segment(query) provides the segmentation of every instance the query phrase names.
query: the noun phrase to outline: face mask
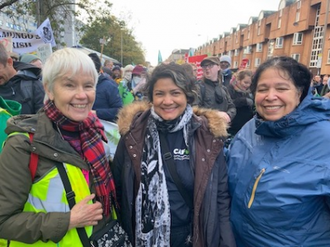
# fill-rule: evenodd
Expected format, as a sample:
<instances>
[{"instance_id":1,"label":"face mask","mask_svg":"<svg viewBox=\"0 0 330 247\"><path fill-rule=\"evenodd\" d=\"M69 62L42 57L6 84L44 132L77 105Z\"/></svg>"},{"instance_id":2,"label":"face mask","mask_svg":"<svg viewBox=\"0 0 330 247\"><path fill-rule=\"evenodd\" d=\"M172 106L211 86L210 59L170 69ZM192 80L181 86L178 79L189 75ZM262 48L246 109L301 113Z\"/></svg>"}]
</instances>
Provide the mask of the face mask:
<instances>
[{"instance_id":1,"label":"face mask","mask_svg":"<svg viewBox=\"0 0 330 247\"><path fill-rule=\"evenodd\" d=\"M141 79L141 77L135 76L133 76L132 80L136 86L137 85L140 83Z\"/></svg>"},{"instance_id":2,"label":"face mask","mask_svg":"<svg viewBox=\"0 0 330 247\"><path fill-rule=\"evenodd\" d=\"M124 77L127 81L130 81L132 76L132 72L125 72Z\"/></svg>"}]
</instances>

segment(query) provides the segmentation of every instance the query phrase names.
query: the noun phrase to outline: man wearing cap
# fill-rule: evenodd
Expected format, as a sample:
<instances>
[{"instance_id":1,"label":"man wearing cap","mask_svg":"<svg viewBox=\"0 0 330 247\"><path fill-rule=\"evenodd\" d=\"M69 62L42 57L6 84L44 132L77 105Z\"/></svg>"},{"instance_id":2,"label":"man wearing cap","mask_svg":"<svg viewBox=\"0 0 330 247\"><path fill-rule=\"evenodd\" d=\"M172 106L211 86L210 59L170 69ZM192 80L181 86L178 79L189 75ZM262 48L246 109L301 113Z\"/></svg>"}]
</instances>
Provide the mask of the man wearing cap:
<instances>
[{"instance_id":1,"label":"man wearing cap","mask_svg":"<svg viewBox=\"0 0 330 247\"><path fill-rule=\"evenodd\" d=\"M232 71L230 69L231 64L231 60L230 56L226 55L222 55L220 58L221 77L222 84L227 87L229 86L232 76Z\"/></svg>"},{"instance_id":2,"label":"man wearing cap","mask_svg":"<svg viewBox=\"0 0 330 247\"><path fill-rule=\"evenodd\" d=\"M18 102L22 105L21 114L35 114L39 109L43 107L45 92L42 84L40 78L41 69L31 64L20 62L13 62L13 60L7 52L4 46L0 43L0 96L7 100L13 100Z\"/></svg>"},{"instance_id":3,"label":"man wearing cap","mask_svg":"<svg viewBox=\"0 0 330 247\"><path fill-rule=\"evenodd\" d=\"M199 83L199 106L206 108L215 109L219 111L219 115L227 121L229 124L236 114L236 109L234 104L226 87L222 85L220 70L221 70L219 57L215 56L211 56L203 59L201 63L201 66L203 70L203 77Z\"/></svg>"}]
</instances>

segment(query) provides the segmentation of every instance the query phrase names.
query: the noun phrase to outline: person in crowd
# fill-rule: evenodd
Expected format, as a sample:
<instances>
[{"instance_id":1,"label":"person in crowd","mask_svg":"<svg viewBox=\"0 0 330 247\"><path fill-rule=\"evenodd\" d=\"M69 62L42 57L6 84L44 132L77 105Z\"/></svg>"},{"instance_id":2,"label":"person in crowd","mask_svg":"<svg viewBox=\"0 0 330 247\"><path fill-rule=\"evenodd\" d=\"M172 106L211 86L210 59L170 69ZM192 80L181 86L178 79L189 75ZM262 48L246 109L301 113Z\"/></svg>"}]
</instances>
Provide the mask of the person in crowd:
<instances>
[{"instance_id":1,"label":"person in crowd","mask_svg":"<svg viewBox=\"0 0 330 247\"><path fill-rule=\"evenodd\" d=\"M245 69L237 72L235 76L235 80L228 86L228 90L231 97L236 108L237 113L231 123L228 131L233 138L236 134L242 127L242 126L252 118L254 113L254 104L252 95L250 90L250 86L252 81L252 70Z\"/></svg>"},{"instance_id":2,"label":"person in crowd","mask_svg":"<svg viewBox=\"0 0 330 247\"><path fill-rule=\"evenodd\" d=\"M55 51L47 60L43 69L43 81L48 98L43 108L36 115L21 115L13 117L9 120L6 131L9 135L0 158L0 238L10 240L10 246L83 246L77 233L77 228L85 229L88 236L94 231L104 226L111 213L111 208L115 199L115 192L114 183L104 146L105 137L103 127L96 116L91 111L95 96L95 91L98 75L91 59L85 54L77 49L71 48L66 48ZM70 210L63 185L57 167L64 165L75 197L75 206ZM31 178L31 172L29 165L32 150L39 156L35 175ZM33 135L32 141L26 133L31 131Z\"/></svg>"},{"instance_id":3,"label":"person in crowd","mask_svg":"<svg viewBox=\"0 0 330 247\"><path fill-rule=\"evenodd\" d=\"M315 75L312 81L312 93L316 96L321 94L321 91L323 86L320 75L316 74L318 75Z\"/></svg>"},{"instance_id":4,"label":"person in crowd","mask_svg":"<svg viewBox=\"0 0 330 247\"><path fill-rule=\"evenodd\" d=\"M328 75L324 75L322 79L322 83L323 85L322 89L320 93L320 96L324 96L328 91L329 93L328 83L329 77Z\"/></svg>"},{"instance_id":5,"label":"person in crowd","mask_svg":"<svg viewBox=\"0 0 330 247\"><path fill-rule=\"evenodd\" d=\"M103 68L109 68L112 72L112 70L114 66L114 65L113 61L112 61L108 59L107 58L104 62Z\"/></svg>"},{"instance_id":6,"label":"person in crowd","mask_svg":"<svg viewBox=\"0 0 330 247\"><path fill-rule=\"evenodd\" d=\"M198 68L196 64L194 63L188 63L192 66L193 70L193 75L196 81L197 81L198 75Z\"/></svg>"},{"instance_id":7,"label":"person in crowd","mask_svg":"<svg viewBox=\"0 0 330 247\"><path fill-rule=\"evenodd\" d=\"M330 98L330 77L327 81L327 85L324 85L322 92L322 97L329 98Z\"/></svg>"},{"instance_id":8,"label":"person in crowd","mask_svg":"<svg viewBox=\"0 0 330 247\"><path fill-rule=\"evenodd\" d=\"M229 124L236 115L236 109L234 103L233 103L227 88L223 85L221 81L220 68L220 59L216 56L211 56L203 59L201 63L201 66L203 70L203 77L199 83L199 106L205 108L209 108L218 110L218 115L225 119Z\"/></svg>"},{"instance_id":9,"label":"person in crowd","mask_svg":"<svg viewBox=\"0 0 330 247\"><path fill-rule=\"evenodd\" d=\"M101 67L101 63L100 59L96 53L90 53L89 56L93 61L96 69L99 73L98 80L96 87L96 96L94 104L92 108L92 112L96 114L98 118L108 121L115 122L117 118L118 111L123 105L116 82L107 77L102 73L100 71Z\"/></svg>"},{"instance_id":10,"label":"person in crowd","mask_svg":"<svg viewBox=\"0 0 330 247\"><path fill-rule=\"evenodd\" d=\"M328 246L330 242L330 185L330 163L328 150L320 148L328 145L330 137L330 100L319 97L313 97L309 89L312 75L307 67L290 57L281 56L271 58L259 66L253 77L251 90L254 95L257 114L247 123L235 137L231 144L227 154L229 175L229 185L232 198L231 221L233 225L235 237L238 246L242 247L251 246Z\"/></svg>"},{"instance_id":11,"label":"person in crowd","mask_svg":"<svg viewBox=\"0 0 330 247\"><path fill-rule=\"evenodd\" d=\"M181 65L184 69L188 75L192 77L192 80L195 85L197 84L197 77L195 76L194 69L193 65L190 63L185 63L181 64ZM198 105L198 101L197 96L195 100L191 105L193 106Z\"/></svg>"},{"instance_id":12,"label":"person in crowd","mask_svg":"<svg viewBox=\"0 0 330 247\"><path fill-rule=\"evenodd\" d=\"M188 63L184 63L180 65L185 69L187 74L193 78L195 81L196 79L194 72L194 69L192 65L193 64Z\"/></svg>"},{"instance_id":13,"label":"person in crowd","mask_svg":"<svg viewBox=\"0 0 330 247\"><path fill-rule=\"evenodd\" d=\"M42 61L41 60L38 56L31 54L30 54L26 53L28 54L23 54L20 58L20 60L21 62L31 64L41 69L42 69L43 65Z\"/></svg>"},{"instance_id":14,"label":"person in crowd","mask_svg":"<svg viewBox=\"0 0 330 247\"><path fill-rule=\"evenodd\" d=\"M231 66L231 60L230 56L226 55L222 55L220 58L220 66L221 70L220 72L222 84L223 85L227 87L228 87L232 78L232 72L230 68Z\"/></svg>"},{"instance_id":15,"label":"person in crowd","mask_svg":"<svg viewBox=\"0 0 330 247\"><path fill-rule=\"evenodd\" d=\"M113 67L112 72L113 73L112 77L114 81L118 84L119 84L122 79L122 72L121 67L120 67L116 65L116 66Z\"/></svg>"},{"instance_id":16,"label":"person in crowd","mask_svg":"<svg viewBox=\"0 0 330 247\"><path fill-rule=\"evenodd\" d=\"M134 66L130 64L128 66L127 64L124 68L122 81L121 82L123 87L127 87L131 84L132 76L132 72L134 68Z\"/></svg>"},{"instance_id":17,"label":"person in crowd","mask_svg":"<svg viewBox=\"0 0 330 247\"><path fill-rule=\"evenodd\" d=\"M40 78L41 69L33 65L20 62L14 62L7 52L4 46L0 42L0 96L7 100L13 100L18 102L22 105L21 114L35 114L39 109L43 107L44 103L45 92L42 84Z\"/></svg>"},{"instance_id":18,"label":"person in crowd","mask_svg":"<svg viewBox=\"0 0 330 247\"><path fill-rule=\"evenodd\" d=\"M145 94L144 90L146 85L146 74L147 76L146 68L141 65L136 65L133 70L132 73L132 78L131 83L130 83L128 88L130 89L134 96L135 100L141 100L143 99Z\"/></svg>"},{"instance_id":19,"label":"person in crowd","mask_svg":"<svg viewBox=\"0 0 330 247\"><path fill-rule=\"evenodd\" d=\"M174 247L193 246L197 247L220 246L236 246L229 221L230 201L227 184L227 167L224 159L223 148L223 139L226 135L226 129L227 123L219 116L215 110L207 109L192 109L191 104L194 100L193 83L182 67L177 64L159 64L153 71L147 85L147 92L149 101L134 102L120 111L118 117L118 127L122 136L119 142L113 162L113 169L119 206L121 210L119 215L123 226L135 246L169 246Z\"/></svg>"}]
</instances>

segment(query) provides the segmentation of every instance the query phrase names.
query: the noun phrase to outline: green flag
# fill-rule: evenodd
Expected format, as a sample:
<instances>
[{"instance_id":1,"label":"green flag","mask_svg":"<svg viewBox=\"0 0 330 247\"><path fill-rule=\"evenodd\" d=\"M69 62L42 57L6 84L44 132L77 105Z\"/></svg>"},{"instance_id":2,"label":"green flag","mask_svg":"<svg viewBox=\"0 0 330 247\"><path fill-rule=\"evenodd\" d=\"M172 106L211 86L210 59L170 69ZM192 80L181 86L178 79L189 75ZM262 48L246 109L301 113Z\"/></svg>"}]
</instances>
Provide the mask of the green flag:
<instances>
[{"instance_id":1,"label":"green flag","mask_svg":"<svg viewBox=\"0 0 330 247\"><path fill-rule=\"evenodd\" d=\"M129 91L127 87L123 85L122 81L121 81L118 86L120 96L121 96L123 103L123 105L126 105L133 102L134 101L134 97L132 93L130 92Z\"/></svg>"},{"instance_id":2,"label":"green flag","mask_svg":"<svg viewBox=\"0 0 330 247\"><path fill-rule=\"evenodd\" d=\"M158 56L158 64L162 63L163 59L162 61L162 56L160 51L159 49Z\"/></svg>"}]
</instances>

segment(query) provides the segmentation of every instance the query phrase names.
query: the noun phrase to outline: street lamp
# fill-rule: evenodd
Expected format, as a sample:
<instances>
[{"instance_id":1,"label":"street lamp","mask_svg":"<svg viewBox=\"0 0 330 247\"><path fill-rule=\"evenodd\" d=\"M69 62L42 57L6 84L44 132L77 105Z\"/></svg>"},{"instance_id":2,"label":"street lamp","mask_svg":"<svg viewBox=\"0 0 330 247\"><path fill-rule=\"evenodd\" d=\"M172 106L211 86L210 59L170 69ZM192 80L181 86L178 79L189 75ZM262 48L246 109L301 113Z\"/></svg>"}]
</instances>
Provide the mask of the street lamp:
<instances>
[{"instance_id":1,"label":"street lamp","mask_svg":"<svg viewBox=\"0 0 330 247\"><path fill-rule=\"evenodd\" d=\"M123 27L125 26L125 22L123 21L119 21L120 30L121 38L121 64L123 67Z\"/></svg>"}]
</instances>

